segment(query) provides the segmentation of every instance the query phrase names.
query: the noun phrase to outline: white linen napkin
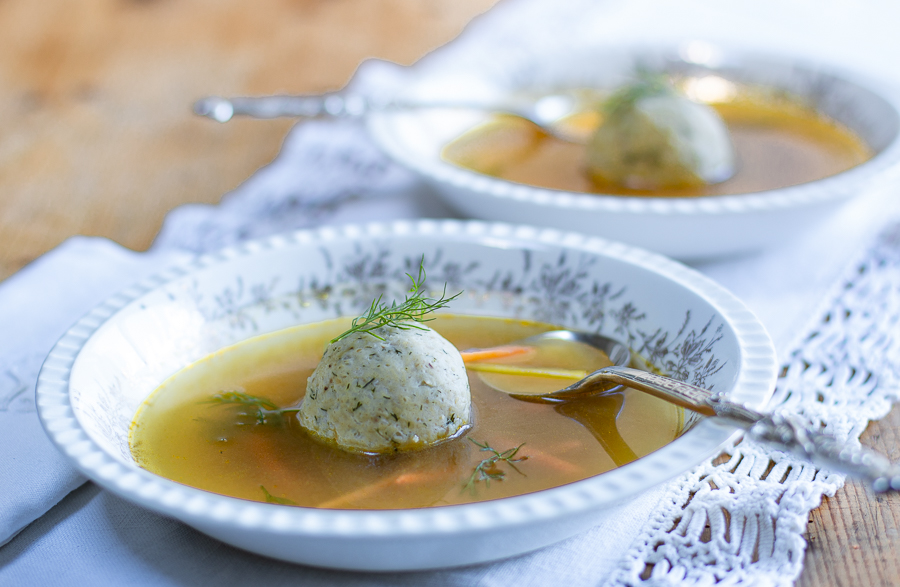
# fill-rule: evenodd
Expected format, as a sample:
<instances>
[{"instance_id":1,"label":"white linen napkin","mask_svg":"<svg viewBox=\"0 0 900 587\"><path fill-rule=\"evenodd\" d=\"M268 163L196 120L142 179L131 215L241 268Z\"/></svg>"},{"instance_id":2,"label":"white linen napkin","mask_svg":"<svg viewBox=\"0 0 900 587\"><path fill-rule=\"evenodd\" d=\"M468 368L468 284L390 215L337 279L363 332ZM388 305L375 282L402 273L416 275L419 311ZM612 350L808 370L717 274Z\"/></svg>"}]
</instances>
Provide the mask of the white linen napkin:
<instances>
[{"instance_id":1,"label":"white linen napkin","mask_svg":"<svg viewBox=\"0 0 900 587\"><path fill-rule=\"evenodd\" d=\"M25 526L42 515L73 489L85 481L64 459L46 437L37 416L33 392L38 371L45 356L64 330L94 306L130 283L175 260L180 254L170 252L152 255L140 255L126 250L104 239L77 237L67 241L55 250L34 262L7 280L0 288L0 391L0 533L0 545L4 544Z\"/></svg>"}]
</instances>

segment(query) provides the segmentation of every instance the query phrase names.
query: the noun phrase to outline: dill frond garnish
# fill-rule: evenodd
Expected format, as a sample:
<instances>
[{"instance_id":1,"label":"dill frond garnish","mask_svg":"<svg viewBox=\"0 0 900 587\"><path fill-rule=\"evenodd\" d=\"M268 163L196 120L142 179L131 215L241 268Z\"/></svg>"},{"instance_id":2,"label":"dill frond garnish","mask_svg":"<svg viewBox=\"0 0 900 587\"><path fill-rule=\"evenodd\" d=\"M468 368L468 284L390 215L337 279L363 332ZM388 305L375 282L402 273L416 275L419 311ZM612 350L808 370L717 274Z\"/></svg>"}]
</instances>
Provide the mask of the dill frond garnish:
<instances>
[{"instance_id":1,"label":"dill frond garnish","mask_svg":"<svg viewBox=\"0 0 900 587\"><path fill-rule=\"evenodd\" d=\"M273 495L262 485L260 485L259 488L263 491L266 503L270 503L284 505L297 505L297 503L289 499L285 498L281 498Z\"/></svg>"},{"instance_id":2,"label":"dill frond garnish","mask_svg":"<svg viewBox=\"0 0 900 587\"><path fill-rule=\"evenodd\" d=\"M621 108L629 108L643 98L652 96L672 94L675 90L665 75L646 71L638 71L636 81L618 89L603 102L602 110L609 116Z\"/></svg>"},{"instance_id":3,"label":"dill frond garnish","mask_svg":"<svg viewBox=\"0 0 900 587\"><path fill-rule=\"evenodd\" d=\"M280 408L268 399L254 396L238 391L223 391L212 396L200 403L219 405L237 405L246 406L250 412L248 415L254 416L257 424L275 423L274 421L280 422L282 417L286 413L295 412L299 411L299 407Z\"/></svg>"},{"instance_id":4,"label":"dill frond garnish","mask_svg":"<svg viewBox=\"0 0 900 587\"><path fill-rule=\"evenodd\" d=\"M517 453L524 443L510 449L500 452L491 447L487 442L481 443L469 438L483 452L489 452L493 455L479 462L463 488L463 492L467 490L475 495L477 482L483 481L488 488L490 481L501 481L505 476L505 472L498 468L499 463L504 462L517 472L524 475L515 465L529 458L525 456L516 458Z\"/></svg>"},{"instance_id":5,"label":"dill frond garnish","mask_svg":"<svg viewBox=\"0 0 900 587\"><path fill-rule=\"evenodd\" d=\"M439 299L430 298L425 296L424 284L426 277L423 258L420 264L417 278L406 274L413 283L403 303L392 302L390 306L382 302L383 296L379 295L372 303L369 309L362 315L352 321L350 329L330 341L332 344L356 332L367 333L382 341L384 339L375 332L380 327L389 326L404 330L415 329L426 330L418 324L435 319L427 315L445 307L463 292L460 292L448 298L445 284L443 292Z\"/></svg>"}]
</instances>

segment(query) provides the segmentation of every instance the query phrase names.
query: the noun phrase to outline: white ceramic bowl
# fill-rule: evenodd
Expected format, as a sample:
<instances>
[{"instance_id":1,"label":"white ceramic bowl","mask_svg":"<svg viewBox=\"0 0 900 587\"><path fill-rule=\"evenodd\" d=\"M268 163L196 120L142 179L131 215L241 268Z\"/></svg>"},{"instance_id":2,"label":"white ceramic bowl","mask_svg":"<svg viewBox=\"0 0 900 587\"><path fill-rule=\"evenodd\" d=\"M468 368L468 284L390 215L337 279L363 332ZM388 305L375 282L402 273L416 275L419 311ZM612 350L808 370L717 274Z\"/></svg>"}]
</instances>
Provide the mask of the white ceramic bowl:
<instances>
[{"instance_id":1,"label":"white ceramic bowl","mask_svg":"<svg viewBox=\"0 0 900 587\"><path fill-rule=\"evenodd\" d=\"M421 99L488 101L521 94L543 95L570 88L615 88L629 79L637 66L699 77L712 74L737 82L786 90L858 133L875 150L875 158L843 173L800 185L755 193L697 198L648 198L566 192L513 183L464 169L442 160L440 153L446 144L488 116L467 110L433 109L382 112L369 118L371 136L396 160L421 175L448 204L470 217L574 230L637 245L683 260L696 260L753 251L778 244L835 212L841 205L884 175L900 158L900 96L896 89L854 74L785 57L759 55L694 41L676 47L654 48L581 47L552 53L526 54L514 52L495 56L462 78L424 68L405 91Z\"/></svg>"},{"instance_id":2,"label":"white ceramic bowl","mask_svg":"<svg viewBox=\"0 0 900 587\"><path fill-rule=\"evenodd\" d=\"M701 421L671 444L626 466L580 482L517 497L467 505L393 511L343 511L273 505L232 498L178 484L137 467L127 444L130 421L139 405L168 376L209 353L261 333L345 314L359 314L371 301L374 287L386 284L400 292L408 285L407 273L425 256L430 283L465 290L452 311L545 320L576 328L599 331L628 341L662 368L726 393L732 399L760 409L770 397L777 373L773 347L763 327L738 300L705 277L660 256L579 234L479 222L421 221L304 231L245 244L172 269L115 295L78 322L57 344L42 367L37 388L37 405L48 436L79 470L103 487L139 505L176 518L209 535L246 550L289 561L334 568L378 570L424 569L475 563L522 553L563 539L597 524L607 509L686 470L713 454L734 432L711 421Z\"/></svg>"}]
</instances>

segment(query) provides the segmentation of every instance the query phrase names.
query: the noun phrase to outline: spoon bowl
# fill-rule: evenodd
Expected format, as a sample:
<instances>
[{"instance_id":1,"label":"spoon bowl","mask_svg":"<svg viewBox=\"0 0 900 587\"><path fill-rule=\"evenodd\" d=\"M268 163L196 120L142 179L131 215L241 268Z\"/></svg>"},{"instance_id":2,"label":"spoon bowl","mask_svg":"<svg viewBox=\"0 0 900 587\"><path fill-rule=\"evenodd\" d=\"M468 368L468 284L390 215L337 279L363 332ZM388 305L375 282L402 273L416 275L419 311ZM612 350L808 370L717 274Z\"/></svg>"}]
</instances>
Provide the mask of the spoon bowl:
<instances>
[{"instance_id":1,"label":"spoon bowl","mask_svg":"<svg viewBox=\"0 0 900 587\"><path fill-rule=\"evenodd\" d=\"M603 352L609 359L610 365L594 371L569 386L548 393L520 393L508 391L502 387L494 387L520 400L543 402L558 402L601 394L612 393L627 385L706 416L717 415L708 402L714 396L712 392L668 377L633 368L631 364L640 362L639 357L635 357L627 345L613 338L597 333L561 329L541 333L516 342L512 346L527 346L538 345L543 341L566 341L586 345Z\"/></svg>"},{"instance_id":2,"label":"spoon bowl","mask_svg":"<svg viewBox=\"0 0 900 587\"><path fill-rule=\"evenodd\" d=\"M536 335L515 343L524 346L546 340L564 340L591 346L606 353L613 364L599 369L567 387L547 393L535 394L506 393L520 400L544 403L559 403L558 410L571 400L596 396L613 396L624 386L648 393L704 416L715 417L726 424L746 430L749 438L787 452L825 468L835 470L869 482L876 491L900 490L900 468L881 455L862 447L854 447L832 435L811 427L800 420L784 414L764 414L728 400L723 393L715 393L701 387L658 374L629 367L633 357L627 346L607 336L570 330L557 330ZM590 426L583 423L603 442L609 442L601 433L603 426Z\"/></svg>"}]
</instances>

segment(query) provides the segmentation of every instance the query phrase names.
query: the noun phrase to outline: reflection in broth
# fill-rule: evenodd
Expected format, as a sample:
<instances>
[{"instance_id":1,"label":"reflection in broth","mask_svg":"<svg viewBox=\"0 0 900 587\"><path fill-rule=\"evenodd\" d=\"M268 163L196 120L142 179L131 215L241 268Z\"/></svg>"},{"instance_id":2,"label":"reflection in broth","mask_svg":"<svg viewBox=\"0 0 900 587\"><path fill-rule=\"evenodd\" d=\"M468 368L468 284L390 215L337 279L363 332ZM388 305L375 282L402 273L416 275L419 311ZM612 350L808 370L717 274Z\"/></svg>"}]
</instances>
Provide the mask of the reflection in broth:
<instances>
[{"instance_id":1,"label":"reflection in broth","mask_svg":"<svg viewBox=\"0 0 900 587\"><path fill-rule=\"evenodd\" d=\"M639 457L629 446L618 430L617 419L624 406L624 396L621 392L608 395L590 397L568 402L557 404L554 408L556 412L578 422L593 435L617 466L622 466L635 460Z\"/></svg>"},{"instance_id":2,"label":"reflection in broth","mask_svg":"<svg viewBox=\"0 0 900 587\"><path fill-rule=\"evenodd\" d=\"M673 197L706 196L749 193L781 188L821 179L845 171L873 157L872 149L848 128L791 99L735 86L735 94L710 96L723 100L710 104L726 122L737 156L737 171L731 179L707 186L652 191L631 189L611 183L593 183L586 172L585 145L561 140L547 134L531 122L514 116L501 115L465 133L447 145L442 155L445 160L465 168L517 183L567 191L636 196ZM567 134L587 137L602 122L598 113L590 112L567 119Z\"/></svg>"},{"instance_id":3,"label":"reflection in broth","mask_svg":"<svg viewBox=\"0 0 900 587\"><path fill-rule=\"evenodd\" d=\"M269 398L278 406L294 406L304 393L305 383L322 354L325 342L347 328L347 318L293 328L258 337L222 350L178 372L151 395L136 415L131 434L132 454L139 465L155 473L187 485L250 500L339 509L393 509L459 504L524 494L580 480L628 463L669 443L681 432L682 410L646 394L626 389L623 393L550 405L516 400L490 387L477 374L469 373L474 406L474 423L467 436L443 442L423 450L374 455L346 452L316 441L288 414L277 424L261 424L243 407L202 403L217 392L239 389L251 395ZM487 317L442 315L428 324L459 348L486 348L504 344L555 328L551 325ZM474 491L463 490L476 467L491 455L472 441L503 451L522 445L518 457L528 457L513 467L503 461L491 465L493 471L503 478L475 484ZM595 359L575 361L577 368L592 370L599 367Z\"/></svg>"}]
</instances>

